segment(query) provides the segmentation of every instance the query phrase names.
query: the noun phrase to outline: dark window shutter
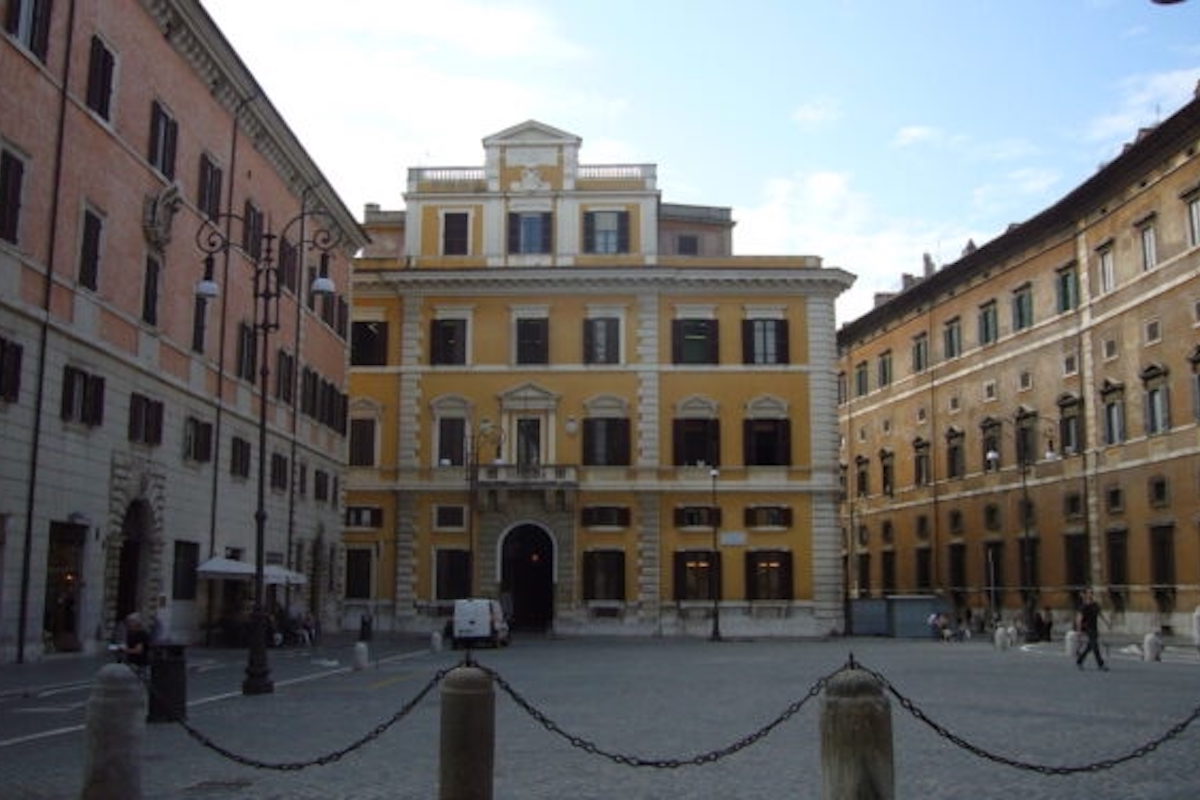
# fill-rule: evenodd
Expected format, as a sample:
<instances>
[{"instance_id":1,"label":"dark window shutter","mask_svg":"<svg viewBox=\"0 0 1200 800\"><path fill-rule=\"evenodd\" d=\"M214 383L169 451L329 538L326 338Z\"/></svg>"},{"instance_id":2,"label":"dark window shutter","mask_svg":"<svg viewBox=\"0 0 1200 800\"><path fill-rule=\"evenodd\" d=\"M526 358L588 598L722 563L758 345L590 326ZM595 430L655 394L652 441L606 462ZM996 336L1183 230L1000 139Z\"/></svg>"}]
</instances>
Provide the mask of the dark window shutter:
<instances>
[{"instance_id":1,"label":"dark window shutter","mask_svg":"<svg viewBox=\"0 0 1200 800\"><path fill-rule=\"evenodd\" d=\"M443 343L441 335L441 327L438 320L433 320L430 324L430 364L439 364L444 363Z\"/></svg>"},{"instance_id":2,"label":"dark window shutter","mask_svg":"<svg viewBox=\"0 0 1200 800\"><path fill-rule=\"evenodd\" d=\"M789 551L780 552L782 595L780 599L789 601L793 599L794 595L793 584L793 554Z\"/></svg>"},{"instance_id":3,"label":"dark window shutter","mask_svg":"<svg viewBox=\"0 0 1200 800\"><path fill-rule=\"evenodd\" d=\"M683 343L683 330L685 321L677 319L672 321L671 326L671 358L672 362L677 364L682 362Z\"/></svg>"},{"instance_id":4,"label":"dark window shutter","mask_svg":"<svg viewBox=\"0 0 1200 800\"><path fill-rule=\"evenodd\" d=\"M69 366L64 366L63 377L61 404L60 414L62 419L67 420L71 419L74 406L75 393L79 390L78 383L78 379L79 371L73 367Z\"/></svg>"},{"instance_id":5,"label":"dark window shutter","mask_svg":"<svg viewBox=\"0 0 1200 800\"><path fill-rule=\"evenodd\" d=\"M618 242L617 251L620 253L626 253L630 252L629 212L623 211L618 213L617 217L618 227Z\"/></svg>"},{"instance_id":6,"label":"dark window shutter","mask_svg":"<svg viewBox=\"0 0 1200 800\"><path fill-rule=\"evenodd\" d=\"M155 165L159 165L159 156L161 149L164 124L164 113L158 101L152 101L152 106L150 128L150 137L148 151L148 160Z\"/></svg>"},{"instance_id":7,"label":"dark window shutter","mask_svg":"<svg viewBox=\"0 0 1200 800\"><path fill-rule=\"evenodd\" d=\"M584 465L593 465L595 448L595 438L599 434L600 420L593 418L584 418L582 426L582 456Z\"/></svg>"},{"instance_id":8,"label":"dark window shutter","mask_svg":"<svg viewBox=\"0 0 1200 800\"><path fill-rule=\"evenodd\" d=\"M105 380L102 376L87 375L84 385L83 422L91 425L98 426L102 424L104 412L104 398Z\"/></svg>"},{"instance_id":9,"label":"dark window shutter","mask_svg":"<svg viewBox=\"0 0 1200 800\"><path fill-rule=\"evenodd\" d=\"M0 339L0 398L10 402L15 402L19 396L19 389L23 348L17 343Z\"/></svg>"},{"instance_id":10,"label":"dark window shutter","mask_svg":"<svg viewBox=\"0 0 1200 800\"><path fill-rule=\"evenodd\" d=\"M621 507L618 511L618 523L627 528L631 522L631 510L627 507Z\"/></svg>"},{"instance_id":11,"label":"dark window shutter","mask_svg":"<svg viewBox=\"0 0 1200 800\"><path fill-rule=\"evenodd\" d=\"M720 448L720 420L709 420L708 434L709 432L709 450L710 456L709 463L713 466L721 465Z\"/></svg>"},{"instance_id":12,"label":"dark window shutter","mask_svg":"<svg viewBox=\"0 0 1200 800\"><path fill-rule=\"evenodd\" d=\"M674 600L679 601L685 599L685 586L686 564L687 554L683 552L676 552L674 555Z\"/></svg>"},{"instance_id":13,"label":"dark window shutter","mask_svg":"<svg viewBox=\"0 0 1200 800\"><path fill-rule=\"evenodd\" d=\"M676 419L672 421L673 449L673 465L680 466L684 464L685 421L681 419Z\"/></svg>"},{"instance_id":14,"label":"dark window shutter","mask_svg":"<svg viewBox=\"0 0 1200 800\"><path fill-rule=\"evenodd\" d=\"M793 523L793 511L791 507L786 507L782 509L783 524L790 529Z\"/></svg>"},{"instance_id":15,"label":"dark window shutter","mask_svg":"<svg viewBox=\"0 0 1200 800\"><path fill-rule=\"evenodd\" d=\"M540 252L545 253L553 253L553 230L552 226L553 218L551 212L545 212L541 214L542 224L542 235L541 248Z\"/></svg>"},{"instance_id":16,"label":"dark window shutter","mask_svg":"<svg viewBox=\"0 0 1200 800\"><path fill-rule=\"evenodd\" d=\"M744 559L744 584L746 588L746 599L750 601L759 599L758 594L758 585L755 579L758 555L758 553L746 553Z\"/></svg>"},{"instance_id":17,"label":"dark window shutter","mask_svg":"<svg viewBox=\"0 0 1200 800\"><path fill-rule=\"evenodd\" d=\"M754 357L754 328L755 320L749 319L745 319L741 321L742 344L742 356L744 364L753 364L755 360Z\"/></svg>"},{"instance_id":18,"label":"dark window shutter","mask_svg":"<svg viewBox=\"0 0 1200 800\"><path fill-rule=\"evenodd\" d=\"M583 322L583 363L588 364L595 363L594 352L595 328L598 323L594 320L586 318Z\"/></svg>"},{"instance_id":19,"label":"dark window shutter","mask_svg":"<svg viewBox=\"0 0 1200 800\"><path fill-rule=\"evenodd\" d=\"M790 419L780 420L776 428L777 440L777 451L778 460L775 462L780 465L791 465L791 442Z\"/></svg>"},{"instance_id":20,"label":"dark window shutter","mask_svg":"<svg viewBox=\"0 0 1200 800\"><path fill-rule=\"evenodd\" d=\"M520 218L518 213L508 213L507 235L508 253L513 254L520 252Z\"/></svg>"},{"instance_id":21,"label":"dark window shutter","mask_svg":"<svg viewBox=\"0 0 1200 800\"><path fill-rule=\"evenodd\" d=\"M710 335L708 336L709 362L714 364L719 363L719 325L717 320L709 320L707 326Z\"/></svg>"},{"instance_id":22,"label":"dark window shutter","mask_svg":"<svg viewBox=\"0 0 1200 800\"><path fill-rule=\"evenodd\" d=\"M585 253L595 253L595 216L594 212L586 212L584 215L584 230L583 234L584 250Z\"/></svg>"},{"instance_id":23,"label":"dark window shutter","mask_svg":"<svg viewBox=\"0 0 1200 800\"><path fill-rule=\"evenodd\" d=\"M130 400L130 406L127 433L127 438L131 441L138 441L145 429L146 421L145 422L147 404L142 396L136 394L132 394Z\"/></svg>"},{"instance_id":24,"label":"dark window shutter","mask_svg":"<svg viewBox=\"0 0 1200 800\"><path fill-rule=\"evenodd\" d=\"M685 517L685 509L682 507L675 507L673 514L673 519L675 527L681 527L685 525L686 518Z\"/></svg>"},{"instance_id":25,"label":"dark window shutter","mask_svg":"<svg viewBox=\"0 0 1200 800\"><path fill-rule=\"evenodd\" d=\"M105 93L102 83L104 68L104 57L105 49L102 42L97 36L93 36L90 45L86 105L107 119L107 109L103 106Z\"/></svg>"},{"instance_id":26,"label":"dark window shutter","mask_svg":"<svg viewBox=\"0 0 1200 800\"><path fill-rule=\"evenodd\" d=\"M177 145L178 129L178 124L176 120L168 118L166 120L164 150L162 172L168 179L173 180L175 176L175 166Z\"/></svg>"},{"instance_id":27,"label":"dark window shutter","mask_svg":"<svg viewBox=\"0 0 1200 800\"><path fill-rule=\"evenodd\" d=\"M631 462L631 427L629 418L611 419L610 427L612 442L611 452L613 453L613 460L615 465L628 466Z\"/></svg>"},{"instance_id":28,"label":"dark window shutter","mask_svg":"<svg viewBox=\"0 0 1200 800\"><path fill-rule=\"evenodd\" d=\"M34 3L34 14L32 22L30 48L36 56L44 62L47 60L52 4L51 0L26 0ZM11 5L19 6L19 2Z\"/></svg>"},{"instance_id":29,"label":"dark window shutter","mask_svg":"<svg viewBox=\"0 0 1200 800\"><path fill-rule=\"evenodd\" d=\"M606 351L609 363L618 363L620 359L619 352L619 319L610 322L606 322L603 327L604 334L606 341Z\"/></svg>"},{"instance_id":30,"label":"dark window shutter","mask_svg":"<svg viewBox=\"0 0 1200 800\"><path fill-rule=\"evenodd\" d=\"M17 238L24 165L19 159L7 152L1 152L0 157L0 179L3 184L0 188L0 238L13 243L17 243Z\"/></svg>"},{"instance_id":31,"label":"dark window shutter","mask_svg":"<svg viewBox=\"0 0 1200 800\"><path fill-rule=\"evenodd\" d=\"M22 0L9 0L6 11L5 26L7 32L15 35L18 30Z\"/></svg>"},{"instance_id":32,"label":"dark window shutter","mask_svg":"<svg viewBox=\"0 0 1200 800\"><path fill-rule=\"evenodd\" d=\"M752 419L743 419L743 464L747 466L757 464L754 433L755 421Z\"/></svg>"},{"instance_id":33,"label":"dark window shutter","mask_svg":"<svg viewBox=\"0 0 1200 800\"><path fill-rule=\"evenodd\" d=\"M161 444L162 438L164 411L164 404L161 402L150 402L148 405L146 419L146 442L155 445Z\"/></svg>"},{"instance_id":34,"label":"dark window shutter","mask_svg":"<svg viewBox=\"0 0 1200 800\"><path fill-rule=\"evenodd\" d=\"M776 341L777 363L785 364L790 363L789 340L789 329L787 320L778 320L775 325Z\"/></svg>"},{"instance_id":35,"label":"dark window shutter","mask_svg":"<svg viewBox=\"0 0 1200 800\"><path fill-rule=\"evenodd\" d=\"M596 592L595 592L597 560L597 553L594 551L585 551L583 554L583 598L585 601L595 599Z\"/></svg>"}]
</instances>

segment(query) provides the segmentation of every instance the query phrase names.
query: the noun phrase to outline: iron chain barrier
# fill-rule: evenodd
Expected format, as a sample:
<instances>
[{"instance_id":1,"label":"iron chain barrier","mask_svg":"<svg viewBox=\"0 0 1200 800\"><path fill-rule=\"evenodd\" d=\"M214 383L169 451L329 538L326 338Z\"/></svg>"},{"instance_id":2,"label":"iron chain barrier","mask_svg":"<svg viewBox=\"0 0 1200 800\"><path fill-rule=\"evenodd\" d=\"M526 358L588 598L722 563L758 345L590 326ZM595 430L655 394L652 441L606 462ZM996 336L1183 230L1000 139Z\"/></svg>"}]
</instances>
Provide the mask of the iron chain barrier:
<instances>
[{"instance_id":1,"label":"iron chain barrier","mask_svg":"<svg viewBox=\"0 0 1200 800\"><path fill-rule=\"evenodd\" d=\"M1050 776L1060 776L1109 770L1129 761L1148 756L1164 744L1182 735L1200 716L1200 705L1160 735L1122 755L1079 765L1051 765L1028 762L993 752L962 737L936 721L881 673L864 666L850 654L846 663L815 681L804 695L784 708L776 717L761 727L723 747L690 756L673 758L652 758L606 750L594 742L569 732L533 704L495 670L473 660L468 650L460 664L437 671L419 692L410 699L393 715L347 746L305 761L271 762L239 754L221 745L180 718L173 718L194 741L227 759L251 768L278 771L294 771L331 764L375 740L414 710L452 670L466 666L481 669L521 709L546 730L564 739L573 747L623 766L639 768L675 769L712 763L737 753L759 742L802 710L808 702L820 694L834 677L847 670L859 670L869 675L896 700L901 707L944 739L973 755L1006 766ZM133 669L150 694L155 694L154 688L141 671Z\"/></svg>"}]
</instances>

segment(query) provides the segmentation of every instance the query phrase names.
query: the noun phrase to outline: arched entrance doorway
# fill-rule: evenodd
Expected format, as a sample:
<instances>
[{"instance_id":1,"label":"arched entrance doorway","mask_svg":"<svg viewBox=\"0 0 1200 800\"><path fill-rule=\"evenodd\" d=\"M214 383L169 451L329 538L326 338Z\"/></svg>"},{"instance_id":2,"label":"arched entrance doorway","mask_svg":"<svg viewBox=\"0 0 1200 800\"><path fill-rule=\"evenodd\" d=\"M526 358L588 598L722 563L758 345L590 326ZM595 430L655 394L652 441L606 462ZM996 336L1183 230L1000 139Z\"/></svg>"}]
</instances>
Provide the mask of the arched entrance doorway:
<instances>
[{"instance_id":1,"label":"arched entrance doorway","mask_svg":"<svg viewBox=\"0 0 1200 800\"><path fill-rule=\"evenodd\" d=\"M122 523L122 534L116 595L116 621L120 621L128 614L140 609L143 566L148 546L151 523L151 512L149 507L143 500L136 500L129 505Z\"/></svg>"},{"instance_id":2,"label":"arched entrance doorway","mask_svg":"<svg viewBox=\"0 0 1200 800\"><path fill-rule=\"evenodd\" d=\"M551 625L554 608L554 547L552 539L544 529L534 524L523 524L510 531L504 539L502 554L501 594L502 602L508 600L511 627L515 630L544 632Z\"/></svg>"}]
</instances>

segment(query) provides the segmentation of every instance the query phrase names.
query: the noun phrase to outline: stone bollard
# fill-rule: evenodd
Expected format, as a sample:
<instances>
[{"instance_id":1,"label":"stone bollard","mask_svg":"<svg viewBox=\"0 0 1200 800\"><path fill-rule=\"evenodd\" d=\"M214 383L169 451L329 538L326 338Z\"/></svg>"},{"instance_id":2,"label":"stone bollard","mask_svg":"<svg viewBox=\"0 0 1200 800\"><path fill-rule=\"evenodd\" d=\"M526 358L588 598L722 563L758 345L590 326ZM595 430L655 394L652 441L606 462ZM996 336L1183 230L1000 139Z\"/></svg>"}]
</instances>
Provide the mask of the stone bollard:
<instances>
[{"instance_id":1,"label":"stone bollard","mask_svg":"<svg viewBox=\"0 0 1200 800\"><path fill-rule=\"evenodd\" d=\"M495 694L491 677L478 667L461 666L449 672L443 681L441 693L440 769L440 785L439 800L488 800L492 799L495 725Z\"/></svg>"},{"instance_id":2,"label":"stone bollard","mask_svg":"<svg viewBox=\"0 0 1200 800\"><path fill-rule=\"evenodd\" d=\"M369 665L369 649L366 641L359 641L355 643L353 665L354 670L361 670L366 669Z\"/></svg>"},{"instance_id":3,"label":"stone bollard","mask_svg":"<svg viewBox=\"0 0 1200 800\"><path fill-rule=\"evenodd\" d=\"M998 627L994 629L993 639L994 647L999 650L1008 650L1010 643L1007 628L1003 627Z\"/></svg>"},{"instance_id":4,"label":"stone bollard","mask_svg":"<svg viewBox=\"0 0 1200 800\"><path fill-rule=\"evenodd\" d=\"M84 783L81 795L82 800L123 800L142 797L141 774L142 744L145 732L146 700L145 690L137 676L125 664L106 664L99 672L86 708Z\"/></svg>"},{"instance_id":5,"label":"stone bollard","mask_svg":"<svg viewBox=\"0 0 1200 800\"><path fill-rule=\"evenodd\" d=\"M440 631L432 631L430 638L430 648L432 652L437 653L441 652L443 649L443 639Z\"/></svg>"},{"instance_id":6,"label":"stone bollard","mask_svg":"<svg viewBox=\"0 0 1200 800\"><path fill-rule=\"evenodd\" d=\"M835 675L827 684L822 700L821 721L822 799L827 800L892 800L894 793L893 748L890 705L878 680L862 670L849 669Z\"/></svg>"},{"instance_id":7,"label":"stone bollard","mask_svg":"<svg viewBox=\"0 0 1200 800\"><path fill-rule=\"evenodd\" d=\"M1156 632L1149 632L1143 637L1142 654L1142 660L1147 662L1151 661L1160 662L1163 650L1163 642L1160 635Z\"/></svg>"},{"instance_id":8,"label":"stone bollard","mask_svg":"<svg viewBox=\"0 0 1200 800\"><path fill-rule=\"evenodd\" d=\"M1071 630L1066 633L1064 639L1064 649L1067 656L1073 658L1077 658L1079 653L1079 631Z\"/></svg>"}]
</instances>

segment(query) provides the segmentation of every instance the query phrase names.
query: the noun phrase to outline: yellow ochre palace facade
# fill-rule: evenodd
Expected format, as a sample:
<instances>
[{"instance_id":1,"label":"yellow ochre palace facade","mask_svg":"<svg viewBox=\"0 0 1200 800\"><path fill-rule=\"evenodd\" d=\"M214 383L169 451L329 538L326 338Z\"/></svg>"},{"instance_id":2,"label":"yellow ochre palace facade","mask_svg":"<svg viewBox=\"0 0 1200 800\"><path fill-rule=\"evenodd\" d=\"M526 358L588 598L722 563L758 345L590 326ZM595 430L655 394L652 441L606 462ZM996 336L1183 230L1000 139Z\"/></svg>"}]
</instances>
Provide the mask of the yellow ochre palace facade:
<instances>
[{"instance_id":1,"label":"yellow ochre palace facade","mask_svg":"<svg viewBox=\"0 0 1200 800\"><path fill-rule=\"evenodd\" d=\"M581 165L579 137L531 120L485 138L483 167L410 168L402 212L367 206L364 226L374 241L355 262L346 546L346 616L371 614L378 629L437 630L458 596L500 598L516 628L567 633L705 634L719 622L726 634L822 635L843 629L842 545L838 525L834 300L854 279L813 256L733 256L730 208L662 203L653 164Z\"/></svg>"}]
</instances>

